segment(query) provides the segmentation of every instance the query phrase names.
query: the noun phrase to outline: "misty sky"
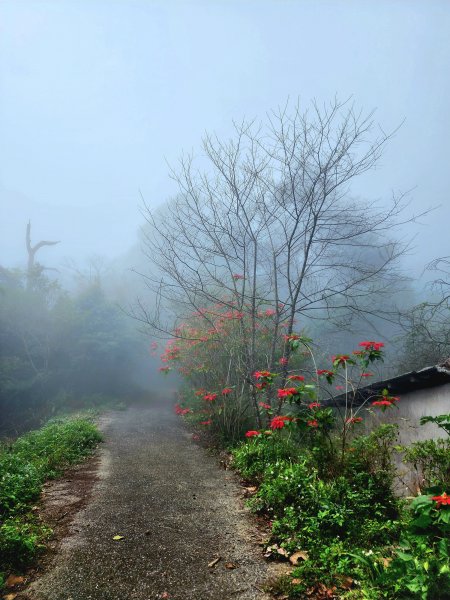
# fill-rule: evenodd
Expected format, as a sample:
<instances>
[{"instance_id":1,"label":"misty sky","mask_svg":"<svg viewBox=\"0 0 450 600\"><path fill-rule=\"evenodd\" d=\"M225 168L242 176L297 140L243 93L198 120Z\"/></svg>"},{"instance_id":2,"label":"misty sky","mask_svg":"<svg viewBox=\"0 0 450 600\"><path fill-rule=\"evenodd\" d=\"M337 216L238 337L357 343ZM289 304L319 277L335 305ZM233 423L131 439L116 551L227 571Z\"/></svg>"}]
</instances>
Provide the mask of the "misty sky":
<instances>
[{"instance_id":1,"label":"misty sky","mask_svg":"<svg viewBox=\"0 0 450 600\"><path fill-rule=\"evenodd\" d=\"M261 117L291 96L307 103L314 97L320 101L352 95L358 106L377 109L377 119L387 131L406 121L389 147L377 172L359 183L354 192L368 198L380 198L413 188L411 196L415 211L431 206L441 206L424 220L425 226L410 229L416 235L416 251L407 264L421 269L433 257L450 253L448 227L450 212L449 190L450 100L450 2L427 0L242 1L60 0L0 0L0 266L14 266L25 262L24 232L27 219L32 219L34 240L55 239L63 241L58 247L44 249L38 258L51 267L67 256L80 260L97 253L111 257L124 253L135 243L137 230L141 223L139 189L150 204L159 205L175 191L165 162L174 163L182 150L198 149L204 130L230 135L232 118Z\"/></svg>"}]
</instances>

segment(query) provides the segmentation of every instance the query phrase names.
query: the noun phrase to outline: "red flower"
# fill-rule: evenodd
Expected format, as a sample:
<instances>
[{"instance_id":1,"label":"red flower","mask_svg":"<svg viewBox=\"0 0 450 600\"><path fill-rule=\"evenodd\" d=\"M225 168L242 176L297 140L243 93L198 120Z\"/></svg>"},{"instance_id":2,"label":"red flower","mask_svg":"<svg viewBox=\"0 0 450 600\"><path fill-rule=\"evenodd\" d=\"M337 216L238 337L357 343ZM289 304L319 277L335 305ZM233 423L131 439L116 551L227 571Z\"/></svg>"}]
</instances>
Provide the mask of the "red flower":
<instances>
[{"instance_id":1,"label":"red flower","mask_svg":"<svg viewBox=\"0 0 450 600\"><path fill-rule=\"evenodd\" d=\"M196 390L194 394L196 395L194 396L200 396L205 394L206 390L205 391L202 387L202 389Z\"/></svg>"},{"instance_id":2,"label":"red flower","mask_svg":"<svg viewBox=\"0 0 450 600\"><path fill-rule=\"evenodd\" d=\"M309 409L320 408L321 404L318 402L313 402L308 405L308 407Z\"/></svg>"},{"instance_id":3,"label":"red flower","mask_svg":"<svg viewBox=\"0 0 450 600\"><path fill-rule=\"evenodd\" d=\"M291 333L293 334L286 335L286 334L283 336L286 342L287 341L295 341L300 339L300 336L297 334Z\"/></svg>"},{"instance_id":4,"label":"red flower","mask_svg":"<svg viewBox=\"0 0 450 600\"><path fill-rule=\"evenodd\" d=\"M346 362L350 360L350 356L348 355L338 354L340 355L336 355L332 356L332 361L333 363L342 364L342 365L346 363Z\"/></svg>"},{"instance_id":5,"label":"red flower","mask_svg":"<svg viewBox=\"0 0 450 600\"><path fill-rule=\"evenodd\" d=\"M276 416L271 420L270 424L270 428L274 430L275 429L280 429L284 427L286 423L287 422L292 421L292 417L284 416Z\"/></svg>"},{"instance_id":6,"label":"red flower","mask_svg":"<svg viewBox=\"0 0 450 600\"><path fill-rule=\"evenodd\" d=\"M271 372L267 371L255 371L254 374L253 374L256 379L260 379L272 377L273 375Z\"/></svg>"},{"instance_id":7,"label":"red flower","mask_svg":"<svg viewBox=\"0 0 450 600\"><path fill-rule=\"evenodd\" d=\"M245 436L249 438L251 437L255 437L260 435L262 434L258 431L254 430L250 430L246 432Z\"/></svg>"},{"instance_id":8,"label":"red flower","mask_svg":"<svg viewBox=\"0 0 450 600\"><path fill-rule=\"evenodd\" d=\"M437 507L443 506L445 505L450 506L450 496L448 496L445 492L440 496L436 496L432 497L432 500L437 502Z\"/></svg>"},{"instance_id":9,"label":"red flower","mask_svg":"<svg viewBox=\"0 0 450 600\"><path fill-rule=\"evenodd\" d=\"M368 377L372 377L373 375L373 373L368 372L367 373L363 373L362 372L361 377L367 378Z\"/></svg>"},{"instance_id":10,"label":"red flower","mask_svg":"<svg viewBox=\"0 0 450 600\"><path fill-rule=\"evenodd\" d=\"M206 421L202 421L201 420L200 425L208 425L212 424L212 420L204 420Z\"/></svg>"},{"instance_id":11,"label":"red flower","mask_svg":"<svg viewBox=\"0 0 450 600\"><path fill-rule=\"evenodd\" d=\"M287 365L288 361L289 360L285 357L281 357L279 360L279 364L285 366L283 365Z\"/></svg>"},{"instance_id":12,"label":"red flower","mask_svg":"<svg viewBox=\"0 0 450 600\"><path fill-rule=\"evenodd\" d=\"M240 274L233 274L232 276L234 280L241 280L245 279L244 275Z\"/></svg>"},{"instance_id":13,"label":"red flower","mask_svg":"<svg viewBox=\"0 0 450 600\"><path fill-rule=\"evenodd\" d=\"M305 377L300 375L292 375L288 376L288 379L292 381L304 381L305 379Z\"/></svg>"},{"instance_id":14,"label":"red flower","mask_svg":"<svg viewBox=\"0 0 450 600\"><path fill-rule=\"evenodd\" d=\"M384 347L384 343L380 342L370 341L364 341L360 343L359 342L359 346L364 348L367 352L372 350L376 351L380 351L380 349Z\"/></svg>"},{"instance_id":15,"label":"red flower","mask_svg":"<svg viewBox=\"0 0 450 600\"><path fill-rule=\"evenodd\" d=\"M378 400L380 401L376 401L372 402L372 405L375 406L385 406L387 407L393 405L391 404L393 403L388 400Z\"/></svg>"},{"instance_id":16,"label":"red flower","mask_svg":"<svg viewBox=\"0 0 450 600\"><path fill-rule=\"evenodd\" d=\"M335 388L336 390L340 391L344 389L344 386L342 385L336 385Z\"/></svg>"},{"instance_id":17,"label":"red flower","mask_svg":"<svg viewBox=\"0 0 450 600\"><path fill-rule=\"evenodd\" d=\"M316 371L317 375L325 375L330 376L330 377L334 375L334 372L329 370L323 369L321 369Z\"/></svg>"},{"instance_id":18,"label":"red flower","mask_svg":"<svg viewBox=\"0 0 450 600\"><path fill-rule=\"evenodd\" d=\"M267 388L267 383L265 382L261 383L256 383L255 386L258 390L263 390L266 386Z\"/></svg>"},{"instance_id":19,"label":"red flower","mask_svg":"<svg viewBox=\"0 0 450 600\"><path fill-rule=\"evenodd\" d=\"M216 400L217 396L217 394L215 393L211 393L204 395L203 399L207 401L208 401L212 402Z\"/></svg>"},{"instance_id":20,"label":"red flower","mask_svg":"<svg viewBox=\"0 0 450 600\"><path fill-rule=\"evenodd\" d=\"M263 316L270 317L276 314L276 311L273 309L266 309Z\"/></svg>"},{"instance_id":21,"label":"red flower","mask_svg":"<svg viewBox=\"0 0 450 600\"><path fill-rule=\"evenodd\" d=\"M346 421L347 424L353 424L358 423L363 421L362 417L350 417L352 418L348 418Z\"/></svg>"},{"instance_id":22,"label":"red flower","mask_svg":"<svg viewBox=\"0 0 450 600\"><path fill-rule=\"evenodd\" d=\"M263 402L260 402L258 403L260 407L266 409L266 410L270 410L271 409L271 405Z\"/></svg>"},{"instance_id":23,"label":"red flower","mask_svg":"<svg viewBox=\"0 0 450 600\"><path fill-rule=\"evenodd\" d=\"M279 399L289 397L297 394L298 392L297 388L293 387L289 388L286 388L280 389L279 388L277 394Z\"/></svg>"},{"instance_id":24,"label":"red flower","mask_svg":"<svg viewBox=\"0 0 450 600\"><path fill-rule=\"evenodd\" d=\"M224 388L221 393L223 394L221 395L227 395L233 392L233 389L231 388Z\"/></svg>"},{"instance_id":25,"label":"red flower","mask_svg":"<svg viewBox=\"0 0 450 600\"><path fill-rule=\"evenodd\" d=\"M314 419L313 420L309 420L307 423L308 426L317 428L319 425L318 421Z\"/></svg>"}]
</instances>

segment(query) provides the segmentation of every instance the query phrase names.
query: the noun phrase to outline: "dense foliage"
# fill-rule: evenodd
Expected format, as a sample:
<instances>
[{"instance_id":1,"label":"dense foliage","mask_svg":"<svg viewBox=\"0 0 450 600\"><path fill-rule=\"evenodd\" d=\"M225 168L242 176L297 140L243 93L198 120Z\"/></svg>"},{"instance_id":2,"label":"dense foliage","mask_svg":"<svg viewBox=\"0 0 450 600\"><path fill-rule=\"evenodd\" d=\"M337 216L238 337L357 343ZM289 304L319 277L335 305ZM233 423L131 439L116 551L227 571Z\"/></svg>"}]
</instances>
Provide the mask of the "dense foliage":
<instances>
[{"instance_id":1,"label":"dense foliage","mask_svg":"<svg viewBox=\"0 0 450 600\"><path fill-rule=\"evenodd\" d=\"M23 568L35 558L45 540L51 532L47 525L41 522L31 509L33 504L39 498L44 482L59 475L67 467L80 461L91 452L102 439L98 431L92 421L82 418L53 420L39 430L33 431L17 439L13 444L0 446L0 571L16 568Z\"/></svg>"},{"instance_id":2,"label":"dense foliage","mask_svg":"<svg viewBox=\"0 0 450 600\"><path fill-rule=\"evenodd\" d=\"M237 336L234 329L246 327L246 317L214 308L192 316L176 332L177 338L169 342L163 354L161 371L166 374L177 368L186 381L175 411L195 425L199 436L213 436L222 443L233 445L233 464L254 490L248 506L270 519L271 532L266 555L289 557L295 566L292 575L277 583L279 590L293 598L374 598L436 600L448 597L450 587L450 562L447 543L450 503L448 496L448 440L420 441L409 448L400 447L397 441L398 427L394 424L383 424L383 411L395 409L401 399L384 390L359 402L357 388L372 377L376 363L382 360L384 343L364 340L353 353L334 355L326 368L317 368L312 350L313 342L300 333L280 333L277 342L278 370L255 370L250 381L244 379L235 363ZM403 451L403 459L420 472L423 493L411 504L395 495L395 473L393 455ZM260 360L264 360L265 331L270 325L270 313L259 314L258 343ZM434 421L447 433L449 416L424 418L423 422ZM330 399L337 386L345 400L335 407ZM235 443L238 432L246 441Z\"/></svg>"},{"instance_id":3,"label":"dense foliage","mask_svg":"<svg viewBox=\"0 0 450 600\"><path fill-rule=\"evenodd\" d=\"M69 410L102 403L107 397L119 398L130 394L137 388L132 378L139 355L143 353L143 345L126 316L108 299L99 282L94 282L81 288L78 292L70 294L62 290L58 284L41 275L33 280L33 286L27 286L25 276L21 273L2 270L0 284L0 433L14 434L36 425L43 419L61 410Z\"/></svg>"}]
</instances>

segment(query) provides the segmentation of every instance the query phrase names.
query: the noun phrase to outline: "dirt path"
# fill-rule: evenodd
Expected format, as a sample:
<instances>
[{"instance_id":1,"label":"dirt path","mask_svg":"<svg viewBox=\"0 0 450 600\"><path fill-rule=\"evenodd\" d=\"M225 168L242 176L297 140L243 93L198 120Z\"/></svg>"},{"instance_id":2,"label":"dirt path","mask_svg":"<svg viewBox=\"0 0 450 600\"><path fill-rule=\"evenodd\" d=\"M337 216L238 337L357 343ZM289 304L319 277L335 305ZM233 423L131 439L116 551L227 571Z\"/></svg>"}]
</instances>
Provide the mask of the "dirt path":
<instances>
[{"instance_id":1,"label":"dirt path","mask_svg":"<svg viewBox=\"0 0 450 600\"><path fill-rule=\"evenodd\" d=\"M167 406L156 406L145 409L133 408L116 416L105 431L106 443L101 446L100 478L95 486L91 502L77 516L71 527L71 534L64 542L53 567L27 591L30 597L37 600L149 600L164 598L175 600L213 600L269 598L261 589L267 576L267 567L252 537L254 529L239 499L240 491L232 474L219 469L216 460L191 442L189 435ZM222 559L212 568L207 565L219 555ZM117 534L124 537L119 541L112 540ZM237 568L226 568L226 563L233 563Z\"/></svg>"}]
</instances>

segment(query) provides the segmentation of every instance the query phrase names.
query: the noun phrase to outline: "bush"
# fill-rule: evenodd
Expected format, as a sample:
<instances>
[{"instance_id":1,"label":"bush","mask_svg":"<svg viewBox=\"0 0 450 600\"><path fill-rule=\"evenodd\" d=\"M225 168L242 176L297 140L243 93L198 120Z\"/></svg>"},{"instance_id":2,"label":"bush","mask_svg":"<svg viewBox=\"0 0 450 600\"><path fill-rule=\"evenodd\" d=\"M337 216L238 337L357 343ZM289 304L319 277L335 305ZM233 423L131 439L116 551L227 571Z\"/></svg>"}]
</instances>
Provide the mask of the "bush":
<instances>
[{"instance_id":1,"label":"bush","mask_svg":"<svg viewBox=\"0 0 450 600\"><path fill-rule=\"evenodd\" d=\"M35 558L50 530L29 513L30 506L40 495L43 484L47 479L55 477L70 465L78 462L88 455L101 439L100 434L94 424L86 419L77 418L54 420L39 430L28 433L12 444L0 450L0 569L22 567L28 564Z\"/></svg>"},{"instance_id":2,"label":"bush","mask_svg":"<svg viewBox=\"0 0 450 600\"><path fill-rule=\"evenodd\" d=\"M233 459L233 467L238 470L245 479L256 482L261 480L267 468L280 461L294 461L300 455L300 448L292 439L287 437L274 435L272 436L260 435L247 442L243 442L232 451Z\"/></svg>"},{"instance_id":3,"label":"bush","mask_svg":"<svg viewBox=\"0 0 450 600\"><path fill-rule=\"evenodd\" d=\"M421 485L423 489L434 486L440 486L444 489L450 489L450 439L438 439L434 440L426 440L413 443L410 447L404 449L404 462L411 464L418 473L420 477Z\"/></svg>"}]
</instances>

